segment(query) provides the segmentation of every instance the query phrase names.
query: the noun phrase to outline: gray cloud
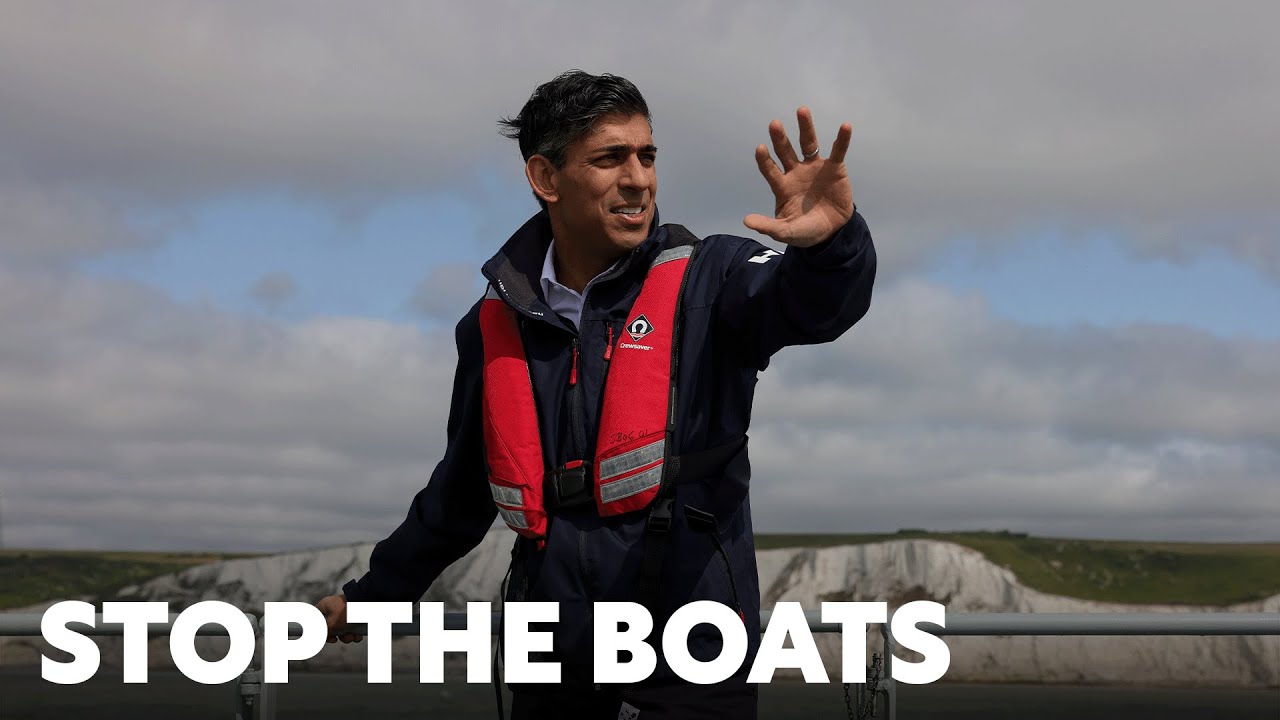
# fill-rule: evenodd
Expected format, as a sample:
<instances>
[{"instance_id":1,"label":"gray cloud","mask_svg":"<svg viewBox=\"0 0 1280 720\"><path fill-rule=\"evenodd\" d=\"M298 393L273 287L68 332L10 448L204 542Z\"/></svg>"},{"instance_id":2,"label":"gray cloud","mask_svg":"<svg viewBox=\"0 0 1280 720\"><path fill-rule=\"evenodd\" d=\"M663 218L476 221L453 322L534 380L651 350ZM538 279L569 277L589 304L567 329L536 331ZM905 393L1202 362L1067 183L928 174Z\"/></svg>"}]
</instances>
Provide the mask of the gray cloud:
<instances>
[{"instance_id":1,"label":"gray cloud","mask_svg":"<svg viewBox=\"0 0 1280 720\"><path fill-rule=\"evenodd\" d=\"M71 259L114 251L159 245L163 238L164 226L129 218L121 207L109 200L66 185L43 187L0 177L0 260L14 265L57 266Z\"/></svg>"},{"instance_id":2,"label":"gray cloud","mask_svg":"<svg viewBox=\"0 0 1280 720\"><path fill-rule=\"evenodd\" d=\"M394 191L446 188L481 194L485 172L520 177L514 148L495 133L495 118L515 111L535 84L568 67L617 72L636 80L655 108L667 217L715 231L738 228L741 216L770 204L750 154L771 117L787 118L798 103L810 103L827 138L841 119L856 125L851 161L859 203L895 240L884 248L890 274L929 260L933 249L956 237L975 236L993 251L1047 227L1082 235L1101 229L1121 234L1143 253L1176 258L1216 244L1280 280L1279 219L1272 199L1280 182L1273 130L1280 120L1280 62L1269 30L1280 18L1275 4L1076 3L1059 6L989 3L949 7L805 2L783 17L768 3L646 5L646 31L627 35L609 8L566 2L447 13L416 3L380 3L376 9L284 3L191 8L140 3L104 7L30 3L6 7L0 29L0 102L7 110L0 152L10 170L34 180L128 189L150 201L249 187L284 186L359 205Z\"/></svg>"},{"instance_id":3,"label":"gray cloud","mask_svg":"<svg viewBox=\"0 0 1280 720\"><path fill-rule=\"evenodd\" d=\"M1108 329L1085 326L1067 330L1024 326L992 317L980 295L959 297L939 287L913 281L879 293L867 318L839 343L780 357L775 384L762 386L776 412L825 424L844 418L849 422L976 421L1012 431L1036 426L1049 427L1084 441L1112 441L1148 447L1186 437L1280 446L1280 411L1265 390L1280 387L1280 341L1229 340L1179 326L1142 325Z\"/></svg>"},{"instance_id":4,"label":"gray cloud","mask_svg":"<svg viewBox=\"0 0 1280 720\"><path fill-rule=\"evenodd\" d=\"M973 424L922 422L909 426L850 426L804 431L768 422L758 424L752 436L754 446L770 448L753 456L755 525L758 531L890 532L903 526L933 529L1010 529L1048 536L1144 539L1275 540L1272 518L1280 501L1273 479L1280 470L1280 454L1267 447L1181 441L1143 450L1111 442L1079 442L1039 425L1016 431L984 428L976 412ZM804 458L801 470L795 458Z\"/></svg>"},{"instance_id":5,"label":"gray cloud","mask_svg":"<svg viewBox=\"0 0 1280 720\"><path fill-rule=\"evenodd\" d=\"M417 330L369 320L332 318L291 326L177 304L147 289L49 274L0 272L0 430L0 486L5 487L6 541L12 545L111 547L298 547L366 539L392 526L443 450L444 414L455 357L451 336L426 337Z\"/></svg>"},{"instance_id":6,"label":"gray cloud","mask_svg":"<svg viewBox=\"0 0 1280 720\"><path fill-rule=\"evenodd\" d=\"M513 145L497 135L493 120L516 111L535 84L571 66L632 77L655 109L663 217L701 232L742 232L740 217L772 205L751 155L769 120L809 103L825 138L842 119L855 125L850 161L856 196L877 237L883 278L870 316L836 345L785 350L761 380L753 430L756 523L764 530L1006 527L1044 533L1194 539L1274 539L1280 418L1280 349L1275 342L1227 339L1179 327L1037 329L993 318L980 296L959 296L909 277L955 238L994 254L1048 228L1069 237L1115 234L1140 256L1186 260L1217 246L1280 281L1280 218L1273 198L1280 179L1273 134L1280 117L1280 54L1269 36L1280 15L1274 3L912 6L803 2L783 16L769 3L648 3L642 29L618 24L615 9L570 3L516 4L486 11L386 2L372 8L308 3L190 6L119 2L109 7L31 2L0 7L0 473L9 545L277 549L374 539L392 528L440 455L454 356L448 327L421 329L356 318L328 318L294 325L182 304L145 287L88 280L69 271L69 260L158 243L192 206L228 194L281 189L351 218L388 197L444 189L484 210L473 237L495 247L532 208ZM475 299L475 268L435 267L408 303L431 320L452 320ZM290 295L284 275L258 283L259 300L279 303Z\"/></svg>"},{"instance_id":7,"label":"gray cloud","mask_svg":"<svg viewBox=\"0 0 1280 720\"><path fill-rule=\"evenodd\" d=\"M426 318L452 325L480 298L484 291L484 282L476 267L468 264L445 263L433 267L415 290L409 302L411 307Z\"/></svg>"},{"instance_id":8,"label":"gray cloud","mask_svg":"<svg viewBox=\"0 0 1280 720\"><path fill-rule=\"evenodd\" d=\"M291 275L284 272L272 272L263 276L250 287L249 292L250 296L266 308L272 310L277 309L294 297L297 291L296 285Z\"/></svg>"},{"instance_id":9,"label":"gray cloud","mask_svg":"<svg viewBox=\"0 0 1280 720\"><path fill-rule=\"evenodd\" d=\"M954 297L935 287L906 282L881 293L866 321L833 346L785 349L761 379L753 421L754 509L760 530L892 530L903 525L948 528L998 527L1064 535L1198 539L1274 539L1274 511L1280 504L1277 411L1266 400L1280 392L1280 346L1244 340L1222 340L1174 327L1158 329L1162 342L1150 351L1142 330L1048 332L994 319L978 299ZM352 318L328 318L294 326L175 303L147 289L60 275L0 270L0 485L4 487L6 542L16 546L283 549L379 538L394 526L440 456L455 356L450 329L428 330Z\"/></svg>"},{"instance_id":10,"label":"gray cloud","mask_svg":"<svg viewBox=\"0 0 1280 720\"><path fill-rule=\"evenodd\" d=\"M922 283L907 282L879 294L869 317L836 344L784 351L760 380L753 424L757 486L756 516L762 529L785 529L804 517L808 527L826 530L971 527L1010 528L1047 534L1148 538L1271 539L1280 490L1273 481L1280 471L1280 413L1269 400L1280 387L1280 342L1226 340L1177 326L1055 330L1025 326L992 317L979 297L964 298ZM776 478L795 477L795 458L803 458L805 481L781 483Z\"/></svg>"}]
</instances>

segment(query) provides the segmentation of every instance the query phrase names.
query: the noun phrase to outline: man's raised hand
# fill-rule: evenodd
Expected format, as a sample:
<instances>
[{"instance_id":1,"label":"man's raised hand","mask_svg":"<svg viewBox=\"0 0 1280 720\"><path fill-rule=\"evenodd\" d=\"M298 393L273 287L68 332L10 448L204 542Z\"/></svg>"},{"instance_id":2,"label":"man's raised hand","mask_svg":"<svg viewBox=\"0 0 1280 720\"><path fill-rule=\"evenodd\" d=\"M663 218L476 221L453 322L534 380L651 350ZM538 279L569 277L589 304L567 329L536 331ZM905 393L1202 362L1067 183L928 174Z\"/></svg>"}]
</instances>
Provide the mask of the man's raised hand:
<instances>
[{"instance_id":1,"label":"man's raised hand","mask_svg":"<svg viewBox=\"0 0 1280 720\"><path fill-rule=\"evenodd\" d=\"M842 124L827 159L820 157L817 135L809 108L801 106L797 112L801 158L797 155L781 122L774 119L769 126L769 131L781 168L774 161L765 145L756 146L755 156L761 172L775 195L775 216L771 218L760 214L748 214L743 221L747 227L788 245L807 248L829 238L851 218L854 208L852 190L844 159L851 139L852 129L848 123Z\"/></svg>"}]
</instances>

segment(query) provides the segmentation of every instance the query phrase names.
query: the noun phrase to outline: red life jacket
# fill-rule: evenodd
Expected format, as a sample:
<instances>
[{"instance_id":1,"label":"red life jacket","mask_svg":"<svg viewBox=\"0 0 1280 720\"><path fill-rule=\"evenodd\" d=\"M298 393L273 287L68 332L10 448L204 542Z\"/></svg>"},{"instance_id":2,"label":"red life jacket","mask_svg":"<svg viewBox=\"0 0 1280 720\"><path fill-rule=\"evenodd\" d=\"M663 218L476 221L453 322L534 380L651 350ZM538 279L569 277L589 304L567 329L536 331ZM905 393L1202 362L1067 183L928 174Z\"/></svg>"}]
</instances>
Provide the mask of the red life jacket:
<instances>
[{"instance_id":1,"label":"red life jacket","mask_svg":"<svg viewBox=\"0 0 1280 720\"><path fill-rule=\"evenodd\" d=\"M678 244L663 251L652 262L623 332L608 351L611 357L604 388L604 398L593 462L573 461L560 470L584 470L600 516L611 516L646 508L659 493L669 453L680 300L695 244ZM550 474L546 468L530 372L515 311L490 287L479 310L484 352L482 423L491 494L504 521L520 535L538 540L546 538L549 502L544 496L544 479ZM571 374L577 375L576 347Z\"/></svg>"}]
</instances>

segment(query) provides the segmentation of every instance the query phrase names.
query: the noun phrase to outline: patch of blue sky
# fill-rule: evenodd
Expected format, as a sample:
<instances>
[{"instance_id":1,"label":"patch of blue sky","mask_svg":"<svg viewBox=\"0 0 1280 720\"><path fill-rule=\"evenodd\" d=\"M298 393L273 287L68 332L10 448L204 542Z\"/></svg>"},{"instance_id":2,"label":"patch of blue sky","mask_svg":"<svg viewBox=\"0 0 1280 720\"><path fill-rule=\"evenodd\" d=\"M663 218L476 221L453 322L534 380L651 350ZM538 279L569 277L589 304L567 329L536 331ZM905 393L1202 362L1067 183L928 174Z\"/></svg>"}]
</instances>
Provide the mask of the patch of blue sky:
<instances>
[{"instance_id":1,"label":"patch of blue sky","mask_svg":"<svg viewBox=\"0 0 1280 720\"><path fill-rule=\"evenodd\" d=\"M267 312L249 290L265 275L285 272L292 280L297 292L272 312L284 320L298 320L319 315L374 317L399 322L421 322L408 301L433 266L456 263L474 268L478 296L484 286L478 268L506 237L479 241L476 228L492 225L498 215L514 229L531 213L530 207L508 202L501 208L485 207L461 195L434 193L387 199L373 207L351 210L280 194L257 194L222 198L200 206L159 247L114 254L84 262L80 269L90 274L129 279L164 290L180 302L206 303L235 312Z\"/></svg>"},{"instance_id":2,"label":"patch of blue sky","mask_svg":"<svg viewBox=\"0 0 1280 720\"><path fill-rule=\"evenodd\" d=\"M981 292L995 315L1030 324L1062 327L1083 324L1114 328L1143 323L1186 325L1226 337L1247 337L1271 339L1280 337L1280 283L1268 280L1259 270L1218 247L1208 247L1182 263L1136 256L1118 239L1110 236L1068 240L1046 233L998 251L977 250L971 242L959 242L950 247L927 272L930 279L962 293Z\"/></svg>"}]
</instances>

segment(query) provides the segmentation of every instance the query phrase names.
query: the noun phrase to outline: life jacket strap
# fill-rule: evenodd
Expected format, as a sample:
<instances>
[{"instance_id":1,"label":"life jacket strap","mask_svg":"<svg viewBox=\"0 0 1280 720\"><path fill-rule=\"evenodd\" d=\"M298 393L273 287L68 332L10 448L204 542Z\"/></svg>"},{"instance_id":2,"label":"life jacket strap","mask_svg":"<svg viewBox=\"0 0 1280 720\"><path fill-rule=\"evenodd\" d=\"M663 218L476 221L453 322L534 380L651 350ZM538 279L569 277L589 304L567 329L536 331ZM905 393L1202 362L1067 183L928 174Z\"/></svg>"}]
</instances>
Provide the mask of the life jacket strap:
<instances>
[{"instance_id":1,"label":"life jacket strap","mask_svg":"<svg viewBox=\"0 0 1280 720\"><path fill-rule=\"evenodd\" d=\"M645 530L640 572L636 580L637 601L648 609L656 619L659 615L659 604L663 567L670 543L677 485L695 483L705 478L722 475L725 468L746 451L747 440L744 436L736 440L706 450L674 456L667 460L667 478L661 491L651 507ZM717 520L712 513L698 509L691 518L686 513L686 518L695 532L705 532L708 526L714 530Z\"/></svg>"}]
</instances>

